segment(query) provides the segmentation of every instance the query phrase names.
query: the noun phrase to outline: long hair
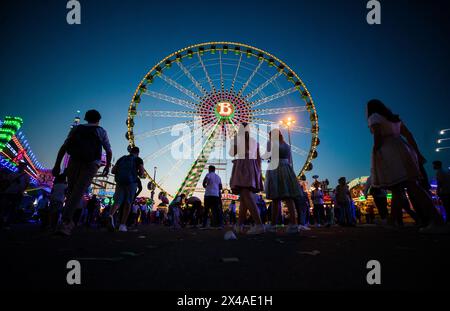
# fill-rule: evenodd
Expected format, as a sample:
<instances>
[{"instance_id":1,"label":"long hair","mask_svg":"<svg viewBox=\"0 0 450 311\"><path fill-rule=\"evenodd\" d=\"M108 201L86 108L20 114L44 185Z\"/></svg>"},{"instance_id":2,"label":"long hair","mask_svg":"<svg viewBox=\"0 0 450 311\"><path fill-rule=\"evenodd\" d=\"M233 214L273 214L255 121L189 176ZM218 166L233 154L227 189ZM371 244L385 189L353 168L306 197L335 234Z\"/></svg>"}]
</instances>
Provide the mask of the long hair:
<instances>
[{"instance_id":1,"label":"long hair","mask_svg":"<svg viewBox=\"0 0 450 311\"><path fill-rule=\"evenodd\" d=\"M281 131L282 130L277 129L273 129L269 134L269 137L271 141L273 136L274 135L278 135L278 139L279 143L285 143L284 137Z\"/></svg>"},{"instance_id":2,"label":"long hair","mask_svg":"<svg viewBox=\"0 0 450 311\"><path fill-rule=\"evenodd\" d=\"M394 123L401 122L399 115L394 114L383 102L377 99L371 99L367 104L367 116L368 118L375 113L377 113L381 115L391 122Z\"/></svg>"},{"instance_id":3,"label":"long hair","mask_svg":"<svg viewBox=\"0 0 450 311\"><path fill-rule=\"evenodd\" d=\"M238 154L238 138L244 136L244 138L245 158L248 158L249 147L250 143L250 131L249 124L245 122L243 122L239 127L236 137L234 141L234 147L233 145L235 155Z\"/></svg>"},{"instance_id":4,"label":"long hair","mask_svg":"<svg viewBox=\"0 0 450 311\"><path fill-rule=\"evenodd\" d=\"M285 141L281 131L277 128L273 129L269 132L269 139L267 142L267 151L272 151L273 140L275 136L279 144L285 143Z\"/></svg>"}]
</instances>

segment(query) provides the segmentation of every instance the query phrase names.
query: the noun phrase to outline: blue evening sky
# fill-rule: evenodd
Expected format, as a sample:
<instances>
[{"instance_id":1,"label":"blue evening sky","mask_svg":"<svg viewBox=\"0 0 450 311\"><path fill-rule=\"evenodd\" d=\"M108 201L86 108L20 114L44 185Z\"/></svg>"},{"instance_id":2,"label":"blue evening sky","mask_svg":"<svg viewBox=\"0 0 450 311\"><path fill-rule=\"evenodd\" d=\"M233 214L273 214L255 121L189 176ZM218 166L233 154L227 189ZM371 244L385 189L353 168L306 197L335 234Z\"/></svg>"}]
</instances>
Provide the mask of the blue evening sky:
<instances>
[{"instance_id":1,"label":"blue evening sky","mask_svg":"<svg viewBox=\"0 0 450 311\"><path fill-rule=\"evenodd\" d=\"M271 52L291 66L301 77L308 87L316 103L319 117L321 142L314 172L322 178L328 177L334 185L340 175L350 179L369 174L372 141L365 117L365 103L372 98L380 98L399 114L415 135L424 154L430 160L438 159L449 160L450 152L434 153L439 129L450 128L449 105L449 8L447 1L382 1L382 26L369 26L366 22L366 0L236 1L154 1L82 0L82 25L69 26L66 22L66 1L31 1L19 0L0 5L0 117L7 115L22 116L25 121L23 130L41 163L52 167L57 150L65 137L76 110L98 109L103 115L102 125L108 130L116 158L126 152L125 123L129 102L139 81L152 66L165 56L188 45L208 41L235 41L249 44Z\"/></svg>"}]
</instances>

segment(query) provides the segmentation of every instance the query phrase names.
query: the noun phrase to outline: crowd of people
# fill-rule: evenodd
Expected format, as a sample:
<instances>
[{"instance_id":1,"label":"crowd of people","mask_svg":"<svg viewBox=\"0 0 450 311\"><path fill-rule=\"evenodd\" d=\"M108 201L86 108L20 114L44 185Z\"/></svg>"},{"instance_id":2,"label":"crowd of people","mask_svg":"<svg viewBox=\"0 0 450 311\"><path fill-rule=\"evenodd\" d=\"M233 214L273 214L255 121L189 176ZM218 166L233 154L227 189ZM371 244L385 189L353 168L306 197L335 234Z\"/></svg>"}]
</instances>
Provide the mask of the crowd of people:
<instances>
[{"instance_id":1,"label":"crowd of people","mask_svg":"<svg viewBox=\"0 0 450 311\"><path fill-rule=\"evenodd\" d=\"M66 236L70 235L77 225L95 226L105 226L111 231L126 232L140 224L160 223L177 229L183 227L220 229L232 225L235 232L253 235L280 230L280 225L284 225L287 234L295 234L303 230L310 230L310 226L354 226L361 221L362 212L354 203L345 177L339 178L337 187L332 191L333 204L327 206L324 201L324 193L319 182L314 182L311 189L307 189L305 177L298 179L293 169L291 149L280 130L274 129L270 132L265 154L260 154L260 145L252 135L250 124L241 124L228 152L234 159L229 183L233 194L239 196L239 202L222 199L223 189L222 181L214 166L209 166L208 171L202 182L205 192L203 199L193 196L179 195L170 202L165 193L160 193L158 198L161 202L158 207L139 202L138 197L142 190L141 179L145 177L144 161L139 157L139 147L129 147L129 154L120 158L111 170L115 177L116 186L112 204L103 205L98 197L94 195L85 200L88 189L101 166L105 165L100 176L107 176L111 168L112 152L107 133L99 124L102 116L95 110L89 110L84 117L87 123L74 127L59 150L52 173L55 177L52 193L42 195L37 207L42 227ZM431 198L428 179L424 167L426 161L406 124L379 100L371 100L367 105L368 126L374 138L371 167L371 174L363 194L373 196L375 206L365 210L366 223L373 223L376 208L382 225L403 226L403 210L415 220L423 233L439 233L448 231L444 218L437 210ZM2 181L1 198L1 225L8 227L30 181L23 164L19 164L18 171ZM445 208L446 215L450 215L450 173L438 160L432 164L436 171L438 194ZM68 166L62 172L61 163L66 153L70 155ZM390 216L386 196L388 190L392 193L391 211ZM263 182L262 161L268 161L268 168ZM106 163L102 163L102 152L106 152Z\"/></svg>"},{"instance_id":2,"label":"crowd of people","mask_svg":"<svg viewBox=\"0 0 450 311\"><path fill-rule=\"evenodd\" d=\"M25 169L26 166L24 162L19 163L17 172L10 174L3 170L0 176L0 224L0 228L9 228L14 219L18 217L17 213L20 212L18 208L21 204L24 194L24 193L30 184L30 177L26 174Z\"/></svg>"}]
</instances>

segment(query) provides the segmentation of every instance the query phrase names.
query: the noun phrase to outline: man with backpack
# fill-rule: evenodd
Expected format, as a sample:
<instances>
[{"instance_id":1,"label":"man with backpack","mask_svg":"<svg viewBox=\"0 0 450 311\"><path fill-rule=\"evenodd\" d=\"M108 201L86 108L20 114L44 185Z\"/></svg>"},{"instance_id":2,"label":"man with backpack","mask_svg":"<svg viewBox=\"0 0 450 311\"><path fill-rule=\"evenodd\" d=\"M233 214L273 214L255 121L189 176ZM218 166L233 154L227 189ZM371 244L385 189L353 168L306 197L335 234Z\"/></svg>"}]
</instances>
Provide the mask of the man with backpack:
<instances>
[{"instance_id":1,"label":"man with backpack","mask_svg":"<svg viewBox=\"0 0 450 311\"><path fill-rule=\"evenodd\" d=\"M126 224L130 211L131 204L135 201L139 180L140 177L144 177L145 172L144 168L143 161L139 156L139 147L132 147L129 155L121 157L113 168L112 172L115 176L116 188L114 196L114 204L110 212L109 219L109 226L113 231L115 229L114 220L114 215L118 208L123 205L122 217L120 222L119 231L124 232L128 232Z\"/></svg>"},{"instance_id":2,"label":"man with backpack","mask_svg":"<svg viewBox=\"0 0 450 311\"><path fill-rule=\"evenodd\" d=\"M111 164L112 154L111 148L107 133L99 124L101 117L100 113L95 110L88 110L85 115L85 120L89 123L76 126L71 130L66 140L59 150L55 164L52 172L54 176L59 176L61 168L61 163L66 153L70 156L68 166L66 171L68 184L67 193L67 199L62 218L62 223L57 232L67 236L70 235L74 227L73 218L75 212L79 206L82 198L86 192L101 165L102 153L102 147L106 153L106 165L101 176L107 176L109 172Z\"/></svg>"}]
</instances>

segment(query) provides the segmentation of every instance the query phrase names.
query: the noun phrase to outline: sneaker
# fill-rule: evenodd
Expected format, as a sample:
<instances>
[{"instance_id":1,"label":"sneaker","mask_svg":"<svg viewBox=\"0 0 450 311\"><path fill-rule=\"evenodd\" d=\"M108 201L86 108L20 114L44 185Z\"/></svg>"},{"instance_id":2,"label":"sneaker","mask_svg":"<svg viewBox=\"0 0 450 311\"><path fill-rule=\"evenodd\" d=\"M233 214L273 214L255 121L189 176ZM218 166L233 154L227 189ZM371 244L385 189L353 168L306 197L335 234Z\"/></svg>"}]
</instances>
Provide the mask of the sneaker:
<instances>
[{"instance_id":1,"label":"sneaker","mask_svg":"<svg viewBox=\"0 0 450 311\"><path fill-rule=\"evenodd\" d=\"M247 232L248 235L256 235L263 234L265 231L265 229L263 225L256 225L254 226L249 230Z\"/></svg>"},{"instance_id":2,"label":"sneaker","mask_svg":"<svg viewBox=\"0 0 450 311\"><path fill-rule=\"evenodd\" d=\"M122 224L119 226L119 232L128 232L127 226Z\"/></svg>"},{"instance_id":3,"label":"sneaker","mask_svg":"<svg viewBox=\"0 0 450 311\"><path fill-rule=\"evenodd\" d=\"M307 226L303 225L299 225L298 228L300 231L309 231L312 229Z\"/></svg>"},{"instance_id":4,"label":"sneaker","mask_svg":"<svg viewBox=\"0 0 450 311\"><path fill-rule=\"evenodd\" d=\"M288 227L286 231L286 233L291 234L295 234L299 233L299 227L296 225L292 225L288 226Z\"/></svg>"},{"instance_id":5,"label":"sneaker","mask_svg":"<svg viewBox=\"0 0 450 311\"><path fill-rule=\"evenodd\" d=\"M114 217L111 215L110 214L107 218L107 226L110 231L114 231L115 230Z\"/></svg>"},{"instance_id":6,"label":"sneaker","mask_svg":"<svg viewBox=\"0 0 450 311\"><path fill-rule=\"evenodd\" d=\"M74 223L72 222L66 223L68 222L63 222L59 227L56 232L57 233L66 236L70 236L74 227Z\"/></svg>"}]
</instances>

